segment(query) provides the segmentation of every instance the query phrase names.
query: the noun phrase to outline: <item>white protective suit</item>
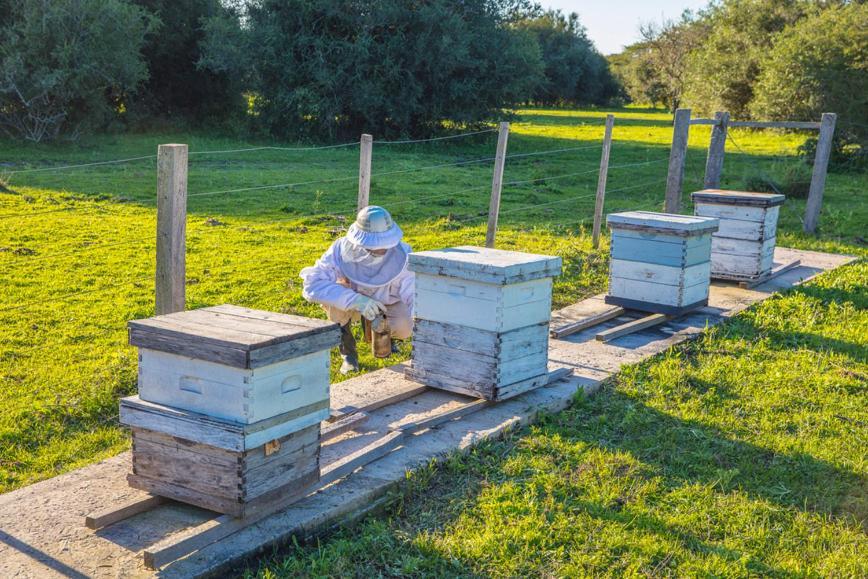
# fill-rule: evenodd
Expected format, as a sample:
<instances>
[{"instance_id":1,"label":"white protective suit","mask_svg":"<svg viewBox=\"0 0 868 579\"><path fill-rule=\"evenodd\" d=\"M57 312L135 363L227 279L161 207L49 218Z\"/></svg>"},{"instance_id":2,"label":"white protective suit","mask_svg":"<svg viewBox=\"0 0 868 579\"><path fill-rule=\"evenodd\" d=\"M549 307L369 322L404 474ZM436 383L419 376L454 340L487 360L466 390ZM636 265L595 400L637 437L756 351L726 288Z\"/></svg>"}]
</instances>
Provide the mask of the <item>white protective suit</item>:
<instances>
[{"instance_id":1,"label":"white protective suit","mask_svg":"<svg viewBox=\"0 0 868 579\"><path fill-rule=\"evenodd\" d=\"M330 320L343 325L352 320L358 320L358 313L351 310L351 304L360 293L385 305L393 337L405 339L409 337L412 330L412 316L415 285L414 274L407 269L407 256L411 251L410 246L402 242L388 250L386 256L380 259L366 257L364 250L350 242L345 236L334 242L313 266L302 269L299 276L303 279L303 296L306 300L324 305Z\"/></svg>"}]
</instances>

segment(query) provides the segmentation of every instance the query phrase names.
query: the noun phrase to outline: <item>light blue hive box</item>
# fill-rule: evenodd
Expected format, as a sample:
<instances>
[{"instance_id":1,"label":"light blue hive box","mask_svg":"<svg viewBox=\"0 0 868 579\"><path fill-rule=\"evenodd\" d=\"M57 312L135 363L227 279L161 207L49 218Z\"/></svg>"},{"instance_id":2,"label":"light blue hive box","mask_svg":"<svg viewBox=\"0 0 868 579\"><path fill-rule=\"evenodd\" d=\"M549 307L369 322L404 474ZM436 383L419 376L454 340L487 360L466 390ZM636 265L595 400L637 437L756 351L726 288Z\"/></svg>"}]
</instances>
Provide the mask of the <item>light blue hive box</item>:
<instances>
[{"instance_id":1,"label":"light blue hive box","mask_svg":"<svg viewBox=\"0 0 868 579\"><path fill-rule=\"evenodd\" d=\"M719 221L713 218L640 211L609 214L607 223L611 231L611 253L609 291L605 299L606 303L647 312L679 315L707 304L710 279L712 233L718 229Z\"/></svg>"}]
</instances>

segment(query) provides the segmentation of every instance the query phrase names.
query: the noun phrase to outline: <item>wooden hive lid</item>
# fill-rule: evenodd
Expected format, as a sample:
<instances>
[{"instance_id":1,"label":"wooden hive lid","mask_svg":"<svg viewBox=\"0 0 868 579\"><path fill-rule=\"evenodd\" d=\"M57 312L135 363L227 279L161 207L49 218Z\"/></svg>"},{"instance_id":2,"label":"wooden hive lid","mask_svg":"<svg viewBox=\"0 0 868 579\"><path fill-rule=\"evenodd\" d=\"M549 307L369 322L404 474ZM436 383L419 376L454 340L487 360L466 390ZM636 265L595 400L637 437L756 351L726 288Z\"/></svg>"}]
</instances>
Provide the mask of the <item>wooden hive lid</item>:
<instances>
[{"instance_id":1,"label":"wooden hive lid","mask_svg":"<svg viewBox=\"0 0 868 579\"><path fill-rule=\"evenodd\" d=\"M752 192L740 191L734 191L715 189L707 189L692 193L692 198L694 202L700 201L701 202L734 205L765 207L771 207L781 205L785 202L786 197L782 194L776 194Z\"/></svg>"},{"instance_id":2,"label":"wooden hive lid","mask_svg":"<svg viewBox=\"0 0 868 579\"><path fill-rule=\"evenodd\" d=\"M340 328L335 323L298 316L250 309L231 305L221 305L194 310L129 321L129 341L131 345L214 362L241 368L256 368L337 346L340 339Z\"/></svg>"},{"instance_id":3,"label":"wooden hive lid","mask_svg":"<svg viewBox=\"0 0 868 579\"><path fill-rule=\"evenodd\" d=\"M453 277L486 283L491 283L504 285L556 276L561 273L562 259L556 256L541 255L471 246L454 247L413 253L409 255L409 269L418 273Z\"/></svg>"},{"instance_id":4,"label":"wooden hive lid","mask_svg":"<svg viewBox=\"0 0 868 579\"><path fill-rule=\"evenodd\" d=\"M719 227L719 220L715 218L687 215L673 214L643 211L631 211L628 212L609 214L607 218L607 224L612 229L627 229L662 233L671 235L688 236L697 236L716 231Z\"/></svg>"}]
</instances>

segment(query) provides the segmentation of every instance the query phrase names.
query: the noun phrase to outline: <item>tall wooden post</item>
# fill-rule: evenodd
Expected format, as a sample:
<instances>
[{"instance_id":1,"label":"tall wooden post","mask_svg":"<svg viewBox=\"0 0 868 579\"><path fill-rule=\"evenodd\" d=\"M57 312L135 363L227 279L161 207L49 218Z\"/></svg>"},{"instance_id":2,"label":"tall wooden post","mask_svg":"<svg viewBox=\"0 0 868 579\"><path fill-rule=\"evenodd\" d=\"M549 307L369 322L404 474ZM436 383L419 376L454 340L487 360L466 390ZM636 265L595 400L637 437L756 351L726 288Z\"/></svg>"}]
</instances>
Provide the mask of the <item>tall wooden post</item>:
<instances>
[{"instance_id":1,"label":"tall wooden post","mask_svg":"<svg viewBox=\"0 0 868 579\"><path fill-rule=\"evenodd\" d=\"M681 208L681 200L684 169L689 133L691 109L679 109L675 111L672 143L669 162L665 198L665 212L670 213L678 213Z\"/></svg>"},{"instance_id":2,"label":"tall wooden post","mask_svg":"<svg viewBox=\"0 0 868 579\"><path fill-rule=\"evenodd\" d=\"M615 119L614 115L608 113L606 120L604 136L602 148L601 160L596 193L592 242L594 248L598 248L601 229L601 225L604 206L605 194L612 136L612 132Z\"/></svg>"},{"instance_id":3,"label":"tall wooden post","mask_svg":"<svg viewBox=\"0 0 868 579\"><path fill-rule=\"evenodd\" d=\"M803 227L805 233L814 233L818 224L823 199L825 183L829 160L833 144L833 138L836 121L836 113L822 113L811 182L805 212Z\"/></svg>"},{"instance_id":4,"label":"tall wooden post","mask_svg":"<svg viewBox=\"0 0 868 579\"><path fill-rule=\"evenodd\" d=\"M188 153L188 146L184 144L165 144L158 147L157 175L157 230L155 312L159 315L185 310L185 271Z\"/></svg>"},{"instance_id":5,"label":"tall wooden post","mask_svg":"<svg viewBox=\"0 0 868 579\"><path fill-rule=\"evenodd\" d=\"M716 123L713 127L708 152L704 182L704 188L709 189L719 189L724 158L729 119L729 112L715 112L715 118Z\"/></svg>"},{"instance_id":6,"label":"tall wooden post","mask_svg":"<svg viewBox=\"0 0 868 579\"><path fill-rule=\"evenodd\" d=\"M493 248L494 246L497 229L500 202L501 196L503 175L509 130L509 122L501 122L499 127L498 138L492 183L488 223L488 227L486 237L486 247Z\"/></svg>"},{"instance_id":7,"label":"tall wooden post","mask_svg":"<svg viewBox=\"0 0 868 579\"><path fill-rule=\"evenodd\" d=\"M372 135L368 134L362 134L360 142L359 187L357 209L360 210L369 205L370 186L372 158Z\"/></svg>"}]
</instances>

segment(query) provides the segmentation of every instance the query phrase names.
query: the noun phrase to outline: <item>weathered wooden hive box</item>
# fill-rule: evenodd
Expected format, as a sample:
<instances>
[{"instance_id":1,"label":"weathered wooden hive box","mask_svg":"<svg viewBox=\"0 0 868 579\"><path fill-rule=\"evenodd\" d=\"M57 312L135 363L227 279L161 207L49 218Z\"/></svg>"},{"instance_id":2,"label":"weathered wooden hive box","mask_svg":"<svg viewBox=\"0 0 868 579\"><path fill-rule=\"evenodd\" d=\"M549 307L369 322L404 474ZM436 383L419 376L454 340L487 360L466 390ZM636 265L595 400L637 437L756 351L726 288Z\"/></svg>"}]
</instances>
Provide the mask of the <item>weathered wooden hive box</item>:
<instances>
[{"instance_id":1,"label":"weathered wooden hive box","mask_svg":"<svg viewBox=\"0 0 868 579\"><path fill-rule=\"evenodd\" d=\"M711 234L718 229L718 220L713 218L639 211L609 214L607 222L612 234L609 291L605 299L607 303L641 311L677 315L707 304L710 279Z\"/></svg>"},{"instance_id":2,"label":"weathered wooden hive box","mask_svg":"<svg viewBox=\"0 0 868 579\"><path fill-rule=\"evenodd\" d=\"M121 422L133 430L133 473L127 477L132 487L238 517L269 504L285 492L316 481L319 477L320 422L329 416L329 350L340 342L339 326L324 321L224 305L129 322L130 344L139 347L139 395L121 400Z\"/></svg>"},{"instance_id":3,"label":"weathered wooden hive box","mask_svg":"<svg viewBox=\"0 0 868 579\"><path fill-rule=\"evenodd\" d=\"M467 246L414 253L409 256L409 268L416 273L415 318L412 361L407 373L410 378L429 386L491 400L506 399L544 384L547 378L548 346L548 325L551 313L552 278L561 272L561 259L557 257Z\"/></svg>"},{"instance_id":4,"label":"weathered wooden hive box","mask_svg":"<svg viewBox=\"0 0 868 579\"><path fill-rule=\"evenodd\" d=\"M777 223L780 209L785 200L785 195L748 192L717 190L703 190L692 194L695 215L718 218L720 222L719 230L712 235L711 272L712 278L751 281L767 276L772 269L776 240Z\"/></svg>"}]
</instances>

